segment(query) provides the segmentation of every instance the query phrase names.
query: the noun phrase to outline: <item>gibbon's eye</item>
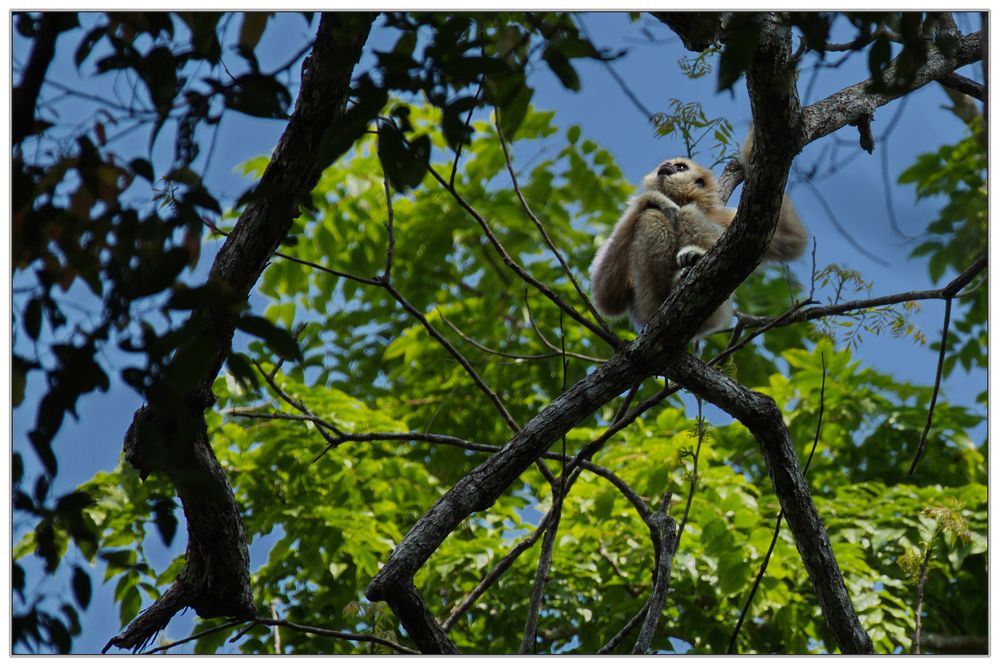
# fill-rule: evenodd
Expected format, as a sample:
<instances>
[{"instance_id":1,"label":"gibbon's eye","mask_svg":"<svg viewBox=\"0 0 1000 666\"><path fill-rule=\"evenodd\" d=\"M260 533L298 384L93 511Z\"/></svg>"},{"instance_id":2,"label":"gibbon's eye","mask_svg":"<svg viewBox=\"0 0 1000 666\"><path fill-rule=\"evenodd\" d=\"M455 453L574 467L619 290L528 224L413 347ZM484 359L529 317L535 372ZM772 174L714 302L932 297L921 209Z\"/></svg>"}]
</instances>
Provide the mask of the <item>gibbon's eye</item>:
<instances>
[{"instance_id":1,"label":"gibbon's eye","mask_svg":"<svg viewBox=\"0 0 1000 666\"><path fill-rule=\"evenodd\" d=\"M704 188L706 185L704 178L699 177L695 180L695 184L700 187Z\"/></svg>"},{"instance_id":2,"label":"gibbon's eye","mask_svg":"<svg viewBox=\"0 0 1000 666\"><path fill-rule=\"evenodd\" d=\"M679 162L675 164L675 169L679 172L687 171L688 169L688 165L682 162Z\"/></svg>"}]
</instances>

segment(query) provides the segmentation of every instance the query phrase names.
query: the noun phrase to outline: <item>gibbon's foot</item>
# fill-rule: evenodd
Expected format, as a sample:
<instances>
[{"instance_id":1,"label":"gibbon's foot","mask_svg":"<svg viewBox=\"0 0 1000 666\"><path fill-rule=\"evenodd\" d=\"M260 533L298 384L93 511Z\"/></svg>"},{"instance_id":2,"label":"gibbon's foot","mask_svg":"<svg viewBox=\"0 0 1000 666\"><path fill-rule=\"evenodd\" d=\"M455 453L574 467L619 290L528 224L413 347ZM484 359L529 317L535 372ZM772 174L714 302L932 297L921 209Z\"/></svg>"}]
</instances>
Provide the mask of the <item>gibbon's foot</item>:
<instances>
[{"instance_id":1,"label":"gibbon's foot","mask_svg":"<svg viewBox=\"0 0 1000 666\"><path fill-rule=\"evenodd\" d=\"M676 264L681 268L684 273L690 268L694 266L706 252L703 248L693 245L689 245L680 249L676 256Z\"/></svg>"}]
</instances>

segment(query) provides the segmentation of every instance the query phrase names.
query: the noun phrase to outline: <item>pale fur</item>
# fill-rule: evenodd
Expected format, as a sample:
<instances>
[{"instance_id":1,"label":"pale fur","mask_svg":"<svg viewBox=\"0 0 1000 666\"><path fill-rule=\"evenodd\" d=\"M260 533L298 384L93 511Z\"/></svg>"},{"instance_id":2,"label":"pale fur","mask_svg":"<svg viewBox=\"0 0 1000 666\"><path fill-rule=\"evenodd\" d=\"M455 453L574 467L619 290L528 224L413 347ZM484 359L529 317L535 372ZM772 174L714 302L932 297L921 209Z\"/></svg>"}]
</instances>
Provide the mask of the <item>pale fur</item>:
<instances>
[{"instance_id":1,"label":"pale fur","mask_svg":"<svg viewBox=\"0 0 1000 666\"><path fill-rule=\"evenodd\" d=\"M628 311L635 326L640 328L647 322L685 274L697 256L706 253L734 218L736 210L722 206L712 172L685 158L675 158L662 163L642 180L643 192L635 197L605 243L598 251L590 270L594 302L601 314L618 317ZM776 231L766 251L765 261L789 261L802 255L806 241L806 233L787 195L783 203ZM699 328L696 335L701 336L728 326L733 314L731 299L727 299ZM749 142L744 148L744 165L749 149Z\"/></svg>"}]
</instances>

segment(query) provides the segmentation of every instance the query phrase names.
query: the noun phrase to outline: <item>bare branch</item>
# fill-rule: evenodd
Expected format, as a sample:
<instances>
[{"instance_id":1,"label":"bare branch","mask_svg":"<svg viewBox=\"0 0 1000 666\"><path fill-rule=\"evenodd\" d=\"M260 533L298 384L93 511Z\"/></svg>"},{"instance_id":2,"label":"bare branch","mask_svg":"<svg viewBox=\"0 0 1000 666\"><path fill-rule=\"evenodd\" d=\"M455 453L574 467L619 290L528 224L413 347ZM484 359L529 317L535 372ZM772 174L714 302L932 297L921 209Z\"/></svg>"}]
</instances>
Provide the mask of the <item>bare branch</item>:
<instances>
[{"instance_id":1,"label":"bare branch","mask_svg":"<svg viewBox=\"0 0 1000 666\"><path fill-rule=\"evenodd\" d=\"M551 567L556 536L561 516L563 501L565 496L560 484L552 484L552 506L548 523L546 527L535 578L529 601L528 612L519 649L519 654L534 654L537 640L537 622L542 603L545 584L548 578ZM569 492L567 487L564 492Z\"/></svg>"},{"instance_id":2,"label":"bare branch","mask_svg":"<svg viewBox=\"0 0 1000 666\"><path fill-rule=\"evenodd\" d=\"M676 523L667 513L670 496L668 492L663 499L659 508L652 518L651 528L655 527L658 539L657 558L653 587L647 607L643 623L631 654L648 654L666 599L672 568L672 561L676 551L678 534Z\"/></svg>"},{"instance_id":3,"label":"bare branch","mask_svg":"<svg viewBox=\"0 0 1000 666\"><path fill-rule=\"evenodd\" d=\"M912 301L943 299L948 299L953 297L987 266L987 254L983 253L964 271L943 288L938 289L904 292L892 295L809 308L779 316L784 321L779 325L787 325L860 310ZM762 326L775 321L775 317L738 314L739 321L746 326Z\"/></svg>"},{"instance_id":4,"label":"bare branch","mask_svg":"<svg viewBox=\"0 0 1000 666\"><path fill-rule=\"evenodd\" d=\"M829 629L842 653L855 652L872 653L871 640L863 628L851 602L828 536L813 502L780 410L771 398L751 391L691 356L682 356L668 366L668 373L680 383L723 409L742 422L758 441L777 497L791 529L801 558L812 583Z\"/></svg>"},{"instance_id":5,"label":"bare branch","mask_svg":"<svg viewBox=\"0 0 1000 666\"><path fill-rule=\"evenodd\" d=\"M532 315L530 303L527 297L527 290L525 290L524 301L528 316L529 322L536 335L545 346L557 354L564 354L570 357L595 363L602 363L607 360L564 350L547 339L538 326Z\"/></svg>"},{"instance_id":6,"label":"bare branch","mask_svg":"<svg viewBox=\"0 0 1000 666\"><path fill-rule=\"evenodd\" d=\"M480 582L452 611L447 619L441 624L446 631L452 627L460 616L465 613L486 590L503 575L522 553L532 547L545 532L553 514L551 509L542 518L532 535L523 540L513 547Z\"/></svg>"},{"instance_id":7,"label":"bare branch","mask_svg":"<svg viewBox=\"0 0 1000 666\"><path fill-rule=\"evenodd\" d=\"M736 625L731 635L727 649L727 654L733 654L739 632L749 612L750 607L762 580L779 536L784 511L779 510L771 540L746 601L741 611ZM826 374L825 357L821 356L823 367L823 372L821 380L820 404L814 440L810 453L803 469L803 476L806 474L813 458L819 440L822 424L823 413L825 405L825 390Z\"/></svg>"},{"instance_id":8,"label":"bare branch","mask_svg":"<svg viewBox=\"0 0 1000 666\"><path fill-rule=\"evenodd\" d=\"M799 149L809 143L828 135L863 116L872 114L875 109L948 74L961 67L982 59L982 36L980 31L969 35L959 36L954 57L948 58L936 49L930 48L927 58L927 62L914 73L913 81L908 89L884 93L869 93L869 88L872 83L871 78L843 89L803 109L805 132ZM894 59L884 74L887 81L895 77L896 64Z\"/></svg>"},{"instance_id":9,"label":"bare branch","mask_svg":"<svg viewBox=\"0 0 1000 666\"><path fill-rule=\"evenodd\" d=\"M430 167L429 172L452 196L455 200L477 223L486 235L489 241L506 265L518 275L522 280L535 288L569 316L615 348L621 345L621 341L613 333L609 335L604 329L585 318L565 301L548 286L538 280L533 276L510 255L486 221L434 168Z\"/></svg>"},{"instance_id":10,"label":"bare branch","mask_svg":"<svg viewBox=\"0 0 1000 666\"><path fill-rule=\"evenodd\" d=\"M609 326L605 320L599 313L586 293L580 286L568 264L548 234L541 222L532 210L521 191L511 158L508 145L499 124L499 112L495 114L495 128L505 159L506 166L516 195L525 213L539 231L546 245L553 254L591 315L610 339L619 340L618 336Z\"/></svg>"},{"instance_id":11,"label":"bare branch","mask_svg":"<svg viewBox=\"0 0 1000 666\"><path fill-rule=\"evenodd\" d=\"M462 331L445 316L438 307L436 311L441 319L463 340L478 349L488 354L517 361L530 361L546 359L560 356L561 352L555 351L549 353L528 355L514 354L493 349L483 345L466 334Z\"/></svg>"},{"instance_id":12,"label":"bare branch","mask_svg":"<svg viewBox=\"0 0 1000 666\"><path fill-rule=\"evenodd\" d=\"M249 558L242 516L225 473L214 454L208 439L204 413L214 400L210 389L232 344L236 320L230 304L244 302L275 248L288 232L302 198L314 187L320 175L319 150L321 134L342 119L351 76L374 18L374 14L323 14L292 115L257 188L269 196L257 198L245 208L217 254L207 282L232 298L229 302L196 308L190 316L195 333L175 353L165 373L184 366L194 388L180 396L166 385L146 394L150 402L136 412L124 440L125 458L144 478L156 469L166 473L182 502L189 533L185 565L173 585L104 648L137 649L144 645L185 606L193 607L200 617L233 617L240 619L256 614L249 582Z\"/></svg>"},{"instance_id":13,"label":"bare branch","mask_svg":"<svg viewBox=\"0 0 1000 666\"><path fill-rule=\"evenodd\" d=\"M641 622L646 617L650 602L648 598L641 608L626 623L605 645L598 649L597 654L607 654L621 643L631 630Z\"/></svg>"},{"instance_id":14,"label":"bare branch","mask_svg":"<svg viewBox=\"0 0 1000 666\"><path fill-rule=\"evenodd\" d=\"M915 619L914 637L912 643L912 654L920 655L921 641L922 607L924 596L925 587L928 575L928 568L930 559L933 551L932 548L933 541L936 536L937 530L931 536L926 546L918 578L915 607L914 609Z\"/></svg>"},{"instance_id":15,"label":"bare branch","mask_svg":"<svg viewBox=\"0 0 1000 666\"><path fill-rule=\"evenodd\" d=\"M161 652L165 652L174 647L194 641L204 636L226 630L247 622L246 620L235 620L214 626L191 635L183 639L166 644L141 652L141 654L155 654Z\"/></svg>"},{"instance_id":16,"label":"bare branch","mask_svg":"<svg viewBox=\"0 0 1000 666\"><path fill-rule=\"evenodd\" d=\"M978 82L954 72L952 72L936 79L938 83L945 87L970 96L980 101L984 101L985 90L985 86Z\"/></svg>"},{"instance_id":17,"label":"bare branch","mask_svg":"<svg viewBox=\"0 0 1000 666\"><path fill-rule=\"evenodd\" d=\"M947 298L945 302L945 309L939 353L931 399L927 415L927 419L908 471L908 476L912 476L924 453L926 441L931 426L942 379L944 361L947 350L947 344L951 312L952 298Z\"/></svg>"},{"instance_id":18,"label":"bare branch","mask_svg":"<svg viewBox=\"0 0 1000 666\"><path fill-rule=\"evenodd\" d=\"M277 618L258 617L253 621L256 624L274 627L281 627L305 633L358 642L367 642L385 646L403 654L417 654L416 651L391 640L370 634L347 632L300 624Z\"/></svg>"}]
</instances>

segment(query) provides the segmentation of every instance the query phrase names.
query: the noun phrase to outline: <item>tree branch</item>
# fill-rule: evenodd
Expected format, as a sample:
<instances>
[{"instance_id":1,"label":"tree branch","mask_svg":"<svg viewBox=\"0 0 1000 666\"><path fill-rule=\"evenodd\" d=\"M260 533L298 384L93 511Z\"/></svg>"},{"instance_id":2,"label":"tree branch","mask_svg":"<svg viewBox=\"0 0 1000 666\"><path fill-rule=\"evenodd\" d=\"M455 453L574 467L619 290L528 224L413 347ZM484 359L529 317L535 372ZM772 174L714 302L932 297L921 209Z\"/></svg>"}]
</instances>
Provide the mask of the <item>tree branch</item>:
<instances>
[{"instance_id":1,"label":"tree branch","mask_svg":"<svg viewBox=\"0 0 1000 666\"><path fill-rule=\"evenodd\" d=\"M18 85L12 92L11 102L12 144L17 147L25 138L35 133L35 112L40 92L50 65L55 55L56 42L67 21L67 13L46 11L41 14L37 31L33 40L31 53ZM26 20L22 14L21 20Z\"/></svg>"},{"instance_id":2,"label":"tree branch","mask_svg":"<svg viewBox=\"0 0 1000 666\"><path fill-rule=\"evenodd\" d=\"M945 286L939 289L912 291L868 299L849 301L842 303L797 310L780 316L780 324L776 323L779 317L759 316L739 314L739 322L745 326L765 326L773 323L782 326L860 310L912 301L923 300L948 299L958 296L958 292L972 281L987 266L987 254L983 253L964 271Z\"/></svg>"},{"instance_id":3,"label":"tree branch","mask_svg":"<svg viewBox=\"0 0 1000 666\"><path fill-rule=\"evenodd\" d=\"M917 465L923 456L927 437L931 427L935 408L941 384L944 363L947 350L948 333L951 315L952 298L947 298L945 302L945 309L939 353L931 399L924 428L921 435L908 471L908 476L912 476L915 471Z\"/></svg>"},{"instance_id":4,"label":"tree branch","mask_svg":"<svg viewBox=\"0 0 1000 666\"><path fill-rule=\"evenodd\" d=\"M528 612L519 649L519 654L534 654L537 640L537 623L543 599L544 588L550 573L556 536L560 522L563 502L569 489L562 483L551 484L553 497L539 559L536 569L536 574L529 601ZM565 475L560 480L565 481Z\"/></svg>"},{"instance_id":5,"label":"tree branch","mask_svg":"<svg viewBox=\"0 0 1000 666\"><path fill-rule=\"evenodd\" d=\"M948 58L937 49L931 48L928 53L927 62L916 71L909 89L883 93L866 92L873 81L869 79L841 90L803 109L804 134L796 152L806 145L866 116L871 116L876 109L912 91L952 73L956 69L982 59L982 36L980 32L957 36L958 42L953 58ZM894 60L884 74L887 81L895 77L896 65Z\"/></svg>"},{"instance_id":6,"label":"tree branch","mask_svg":"<svg viewBox=\"0 0 1000 666\"><path fill-rule=\"evenodd\" d=\"M541 235L545 244L553 254L584 304L588 311L602 329L608 338L617 340L618 336L610 327L597 310L586 293L580 286L568 264L546 231L544 226L529 206L520 188L507 143L500 126L499 114L495 113L495 128L504 156L507 169L516 195L524 211Z\"/></svg>"},{"instance_id":7,"label":"tree branch","mask_svg":"<svg viewBox=\"0 0 1000 666\"><path fill-rule=\"evenodd\" d=\"M736 625L731 635L727 649L727 654L733 653L738 635L748 613L753 600L760 585L777 542L783 517L783 512L779 511L770 543L746 600L742 608ZM809 456L803 468L803 477L806 474L813 458L820 436L823 414L825 406L825 390L826 374L825 358L820 357L823 363L823 370L819 400L820 404L814 440Z\"/></svg>"},{"instance_id":8,"label":"tree branch","mask_svg":"<svg viewBox=\"0 0 1000 666\"><path fill-rule=\"evenodd\" d=\"M156 469L167 473L182 502L188 526L187 560L175 583L122 633L110 640L105 648L137 649L149 641L181 609L190 605L202 617L250 617L256 614L249 583L249 558L242 516L227 478L208 441L204 412L214 401L210 388L231 348L236 316L232 304L243 304L278 243L285 237L298 210L298 204L314 188L323 165L318 161L323 133L343 116L350 87L350 77L374 19L374 14L323 14L292 116L256 189L268 195L256 197L245 209L215 258L207 282L226 295L225 302L198 308L191 313L195 332L176 352L164 375L168 380L175 368L183 368L186 384L195 387L180 396L167 379L146 393L150 403L137 411L125 439L125 458L145 477Z\"/></svg>"},{"instance_id":9,"label":"tree branch","mask_svg":"<svg viewBox=\"0 0 1000 666\"><path fill-rule=\"evenodd\" d=\"M666 599L672 568L672 562L678 542L678 535L676 523L667 513L670 497L668 492L664 496L659 508L651 519L650 526L655 532L658 539L657 558L653 587L646 608L645 616L631 654L648 654Z\"/></svg>"},{"instance_id":10,"label":"tree branch","mask_svg":"<svg viewBox=\"0 0 1000 666\"><path fill-rule=\"evenodd\" d=\"M938 78L937 82L943 86L956 91L970 96L980 101L984 101L985 93L985 86L978 82L954 72L952 72Z\"/></svg>"},{"instance_id":11,"label":"tree branch","mask_svg":"<svg viewBox=\"0 0 1000 666\"><path fill-rule=\"evenodd\" d=\"M776 494L793 535L801 558L812 583L829 629L842 653L871 653L873 648L852 604L830 542L811 497L780 410L771 398L748 390L731 379L690 356L682 356L668 366L668 374L684 386L723 409L743 423L758 441Z\"/></svg>"}]
</instances>

